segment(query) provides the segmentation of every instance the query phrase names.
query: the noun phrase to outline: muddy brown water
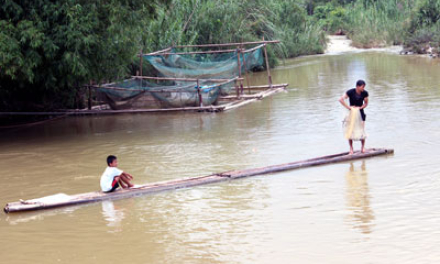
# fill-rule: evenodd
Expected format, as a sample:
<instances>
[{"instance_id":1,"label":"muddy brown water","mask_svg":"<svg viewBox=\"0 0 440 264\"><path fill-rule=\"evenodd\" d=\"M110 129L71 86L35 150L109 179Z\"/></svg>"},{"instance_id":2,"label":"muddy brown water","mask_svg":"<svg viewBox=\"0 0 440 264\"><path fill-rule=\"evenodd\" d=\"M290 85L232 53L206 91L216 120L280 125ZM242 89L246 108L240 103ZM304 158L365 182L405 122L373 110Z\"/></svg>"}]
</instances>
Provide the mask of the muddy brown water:
<instances>
[{"instance_id":1,"label":"muddy brown water","mask_svg":"<svg viewBox=\"0 0 440 264\"><path fill-rule=\"evenodd\" d=\"M440 133L440 62L426 58L373 52L315 56L290 60L273 71L274 82L290 82L289 91L226 113L144 114L83 117L73 117L36 126L0 132L1 204L59 193L73 194L97 190L107 154L119 156L119 167L131 173L139 184L288 162L347 151L348 146L342 135L341 122L344 111L336 100L360 78L366 79L371 104L367 107L367 147L395 148L394 155L273 174L121 200L36 212L0 215L0 258L2 263L299 263L435 263L440 261L440 169L439 161ZM263 84L267 79L263 73L253 75L250 84Z\"/></svg>"}]
</instances>

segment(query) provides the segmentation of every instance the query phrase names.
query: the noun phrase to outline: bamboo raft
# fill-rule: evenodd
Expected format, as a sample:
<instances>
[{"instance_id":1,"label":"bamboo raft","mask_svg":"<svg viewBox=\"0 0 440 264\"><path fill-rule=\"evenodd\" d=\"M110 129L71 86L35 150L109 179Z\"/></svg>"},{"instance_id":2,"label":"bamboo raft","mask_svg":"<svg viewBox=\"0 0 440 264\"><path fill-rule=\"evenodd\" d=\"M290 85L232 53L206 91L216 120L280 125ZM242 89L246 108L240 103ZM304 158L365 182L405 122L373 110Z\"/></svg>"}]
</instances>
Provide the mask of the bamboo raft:
<instances>
[{"instance_id":1,"label":"bamboo raft","mask_svg":"<svg viewBox=\"0 0 440 264\"><path fill-rule=\"evenodd\" d=\"M288 163L257 168L232 171L203 176L147 184L127 189L122 189L109 193L104 193L99 191L73 195L69 195L61 193L36 199L26 200L22 200L6 204L4 211L7 213L38 210L81 204L110 200L120 199L159 192L167 190L171 190L219 182L229 180L284 171L327 164L356 160L376 156L395 153L393 149L374 149L369 149L364 153L356 152L350 156L348 152Z\"/></svg>"}]
</instances>

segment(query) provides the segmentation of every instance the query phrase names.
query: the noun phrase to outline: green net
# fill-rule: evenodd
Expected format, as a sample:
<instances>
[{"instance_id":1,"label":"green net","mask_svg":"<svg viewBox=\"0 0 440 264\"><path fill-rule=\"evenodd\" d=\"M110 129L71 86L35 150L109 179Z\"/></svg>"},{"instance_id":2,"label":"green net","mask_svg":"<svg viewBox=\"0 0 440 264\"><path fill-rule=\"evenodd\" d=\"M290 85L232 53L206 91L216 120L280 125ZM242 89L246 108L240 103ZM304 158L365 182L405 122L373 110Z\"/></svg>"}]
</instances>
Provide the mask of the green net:
<instances>
[{"instance_id":1,"label":"green net","mask_svg":"<svg viewBox=\"0 0 440 264\"><path fill-rule=\"evenodd\" d=\"M234 79L220 83L212 82L208 80L200 80L197 86L197 81L191 82L158 81L154 82L138 78L133 78L122 82L111 84L107 84L102 86L98 89L101 99L107 102L112 109L147 108L170 108L190 106L205 106L215 104L221 91L231 89L234 84Z\"/></svg>"},{"instance_id":2,"label":"green net","mask_svg":"<svg viewBox=\"0 0 440 264\"><path fill-rule=\"evenodd\" d=\"M199 79L199 81L177 80L169 81L153 81L140 78L134 78L115 83L103 85L98 90L100 99L106 101L112 109L145 108L171 108L193 106L204 106L217 104L219 95L228 94L234 86L235 79L239 74L239 68L242 72L254 70L262 67L264 60L262 49L263 44L250 50L240 52L234 51L230 52L183 54L178 52L174 49L169 53L165 54L149 55L143 55L143 58L151 64L158 72L161 77L172 78L184 78ZM209 81L211 79L222 79L226 80L220 83L216 80Z\"/></svg>"},{"instance_id":3,"label":"green net","mask_svg":"<svg viewBox=\"0 0 440 264\"><path fill-rule=\"evenodd\" d=\"M192 78L208 79L217 78L231 78L239 75L238 62L238 52L229 52L227 53L201 54L180 54L158 55L144 55L144 59L148 61L162 76L169 77ZM262 49L262 44L252 50L240 54L240 64L242 72L254 70L256 68L262 67L264 60ZM174 49L171 53L175 53Z\"/></svg>"}]
</instances>

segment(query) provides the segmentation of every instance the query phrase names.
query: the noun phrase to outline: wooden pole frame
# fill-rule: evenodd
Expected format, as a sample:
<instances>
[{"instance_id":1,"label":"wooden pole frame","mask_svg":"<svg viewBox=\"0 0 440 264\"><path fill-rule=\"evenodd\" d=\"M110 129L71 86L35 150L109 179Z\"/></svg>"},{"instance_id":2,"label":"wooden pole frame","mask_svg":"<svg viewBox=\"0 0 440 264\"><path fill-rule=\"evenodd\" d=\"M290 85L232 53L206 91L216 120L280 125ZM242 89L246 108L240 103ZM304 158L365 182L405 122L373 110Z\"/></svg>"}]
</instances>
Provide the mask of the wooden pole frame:
<instances>
[{"instance_id":1,"label":"wooden pole frame","mask_svg":"<svg viewBox=\"0 0 440 264\"><path fill-rule=\"evenodd\" d=\"M206 51L202 51L186 52L166 52L154 54L143 54L146 56L165 55L180 55L203 54L209 54L224 53L228 53L236 51L237 50L232 49L228 49L229 50Z\"/></svg>"},{"instance_id":2,"label":"wooden pole frame","mask_svg":"<svg viewBox=\"0 0 440 264\"><path fill-rule=\"evenodd\" d=\"M268 76L268 83L271 88L272 86L272 80L268 58L266 45L264 45L264 48L265 60ZM264 40L264 37L263 38Z\"/></svg>"},{"instance_id":3,"label":"wooden pole frame","mask_svg":"<svg viewBox=\"0 0 440 264\"><path fill-rule=\"evenodd\" d=\"M280 43L280 41L278 40L274 40L268 41L262 40L264 41L247 42L235 43L230 43L214 44L210 44L192 45L179 45L174 47L178 48L197 47L231 47L239 45L253 45L257 44L276 43Z\"/></svg>"},{"instance_id":4,"label":"wooden pole frame","mask_svg":"<svg viewBox=\"0 0 440 264\"><path fill-rule=\"evenodd\" d=\"M167 80L182 81L195 82L198 80L204 80L214 82L220 82L231 81L236 79L241 80L239 79L243 80L243 78L237 77L236 77L229 79L224 78L214 79L193 78L187 78L169 77L160 77L142 76L132 76L132 78L137 79L143 79L162 80Z\"/></svg>"},{"instance_id":5,"label":"wooden pole frame","mask_svg":"<svg viewBox=\"0 0 440 264\"><path fill-rule=\"evenodd\" d=\"M245 55L246 54L242 53L243 55L243 64L245 71L245 75L247 76L246 78L246 82L249 89L250 86L249 79L247 75L248 75L246 68L246 62ZM243 49L243 48L241 45L241 52ZM248 90L249 92L250 94L250 89ZM242 90L242 94L244 93Z\"/></svg>"},{"instance_id":6,"label":"wooden pole frame","mask_svg":"<svg viewBox=\"0 0 440 264\"><path fill-rule=\"evenodd\" d=\"M144 55L158 55L164 52L166 52L170 51L173 47L168 47L168 48L161 50L146 54L141 54L141 56Z\"/></svg>"}]
</instances>

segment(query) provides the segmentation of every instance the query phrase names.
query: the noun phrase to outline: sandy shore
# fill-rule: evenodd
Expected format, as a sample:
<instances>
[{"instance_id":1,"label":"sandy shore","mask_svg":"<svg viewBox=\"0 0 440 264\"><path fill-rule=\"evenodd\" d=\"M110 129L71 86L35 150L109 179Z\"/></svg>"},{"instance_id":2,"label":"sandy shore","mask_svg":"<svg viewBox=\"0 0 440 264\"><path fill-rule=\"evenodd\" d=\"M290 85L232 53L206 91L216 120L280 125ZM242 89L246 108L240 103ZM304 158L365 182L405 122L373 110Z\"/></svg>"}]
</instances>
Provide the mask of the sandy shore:
<instances>
[{"instance_id":1,"label":"sandy shore","mask_svg":"<svg viewBox=\"0 0 440 264\"><path fill-rule=\"evenodd\" d=\"M331 35L327 36L328 40L327 47L325 51L325 55L326 54L334 55L344 53L349 53L353 52L354 53L358 52L371 51L377 51L395 53L399 54L398 53L404 48L401 46L393 46L382 48L362 49L354 47L351 45L352 41L345 36L334 35Z\"/></svg>"}]
</instances>

